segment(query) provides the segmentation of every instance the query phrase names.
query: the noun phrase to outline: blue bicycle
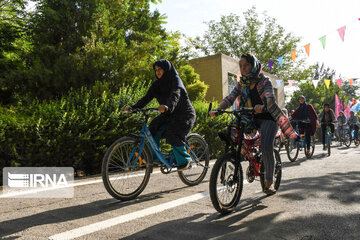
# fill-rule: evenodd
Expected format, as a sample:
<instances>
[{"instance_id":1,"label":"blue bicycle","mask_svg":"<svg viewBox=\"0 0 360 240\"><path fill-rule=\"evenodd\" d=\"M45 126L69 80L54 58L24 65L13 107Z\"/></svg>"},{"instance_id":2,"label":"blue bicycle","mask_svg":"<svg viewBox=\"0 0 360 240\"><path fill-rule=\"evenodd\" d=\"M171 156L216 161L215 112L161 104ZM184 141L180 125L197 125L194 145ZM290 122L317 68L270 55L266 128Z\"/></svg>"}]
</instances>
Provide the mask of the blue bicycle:
<instances>
[{"instance_id":1,"label":"blue bicycle","mask_svg":"<svg viewBox=\"0 0 360 240\"><path fill-rule=\"evenodd\" d=\"M331 134L330 129L328 125L329 124L334 124L331 122L332 123L323 122L320 124L326 124L325 135L325 151L326 149L329 157L331 155L331 151L332 137L332 132Z\"/></svg>"},{"instance_id":2,"label":"blue bicycle","mask_svg":"<svg viewBox=\"0 0 360 240\"><path fill-rule=\"evenodd\" d=\"M158 111L158 108L149 108L147 109L134 109L131 113L141 113L144 118L144 123L140 134L132 134L128 137L124 137L117 140L113 143L107 151L103 159L102 166L102 177L104 185L109 194L115 198L124 201L131 200L137 197L145 188L155 165L159 166L162 173L167 174L171 173L172 168L176 166L176 161L173 153L164 154L156 143L148 127L148 123L150 112ZM209 156L208 145L204 139L195 132L186 136L186 148L192 159L191 164L187 170L178 172L180 179L186 184L190 186L199 184L204 178L209 167ZM153 152L160 161L160 163L153 162Z\"/></svg>"},{"instance_id":3,"label":"blue bicycle","mask_svg":"<svg viewBox=\"0 0 360 240\"><path fill-rule=\"evenodd\" d=\"M299 123L303 123L308 124L311 122L308 120L292 120L291 122L297 125L295 126L296 131L300 136L300 140L291 142L289 141L286 142L285 146L288 158L291 162L295 162L297 158L299 153L302 149L304 149L305 155L309 160L313 155L315 148L315 141L313 136L311 137L311 141L310 150L307 154L306 150L306 139L304 134L300 134L299 131Z\"/></svg>"}]
</instances>

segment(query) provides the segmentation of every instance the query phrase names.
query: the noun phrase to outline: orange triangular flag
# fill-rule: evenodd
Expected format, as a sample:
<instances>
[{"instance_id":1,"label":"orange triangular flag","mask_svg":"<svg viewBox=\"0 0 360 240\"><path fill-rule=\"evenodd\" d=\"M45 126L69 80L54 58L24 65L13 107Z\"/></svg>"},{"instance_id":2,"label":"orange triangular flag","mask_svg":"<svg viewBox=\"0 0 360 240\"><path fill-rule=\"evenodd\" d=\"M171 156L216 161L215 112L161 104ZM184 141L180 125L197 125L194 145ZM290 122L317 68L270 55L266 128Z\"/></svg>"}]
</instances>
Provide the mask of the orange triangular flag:
<instances>
[{"instance_id":1,"label":"orange triangular flag","mask_svg":"<svg viewBox=\"0 0 360 240\"><path fill-rule=\"evenodd\" d=\"M292 50L291 55L293 62L295 62L296 54L296 50Z\"/></svg>"},{"instance_id":2,"label":"orange triangular flag","mask_svg":"<svg viewBox=\"0 0 360 240\"><path fill-rule=\"evenodd\" d=\"M305 50L308 56L309 56L310 44L309 42L308 44L304 46L305 48Z\"/></svg>"},{"instance_id":3,"label":"orange triangular flag","mask_svg":"<svg viewBox=\"0 0 360 240\"><path fill-rule=\"evenodd\" d=\"M350 84L351 87L353 83L353 81L355 79L352 78L350 79L348 79Z\"/></svg>"}]
</instances>

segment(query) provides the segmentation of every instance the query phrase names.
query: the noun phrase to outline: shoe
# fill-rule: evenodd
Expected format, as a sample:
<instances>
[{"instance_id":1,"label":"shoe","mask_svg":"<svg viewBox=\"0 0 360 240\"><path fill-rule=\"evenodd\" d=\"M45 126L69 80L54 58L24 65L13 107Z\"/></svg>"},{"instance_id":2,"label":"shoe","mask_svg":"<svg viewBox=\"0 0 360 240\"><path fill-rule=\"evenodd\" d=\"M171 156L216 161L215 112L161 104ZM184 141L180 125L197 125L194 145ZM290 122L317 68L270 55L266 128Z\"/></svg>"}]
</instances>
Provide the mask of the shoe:
<instances>
[{"instance_id":1,"label":"shoe","mask_svg":"<svg viewBox=\"0 0 360 240\"><path fill-rule=\"evenodd\" d=\"M271 186L273 182L271 181L267 181L266 179L265 184L265 186L263 192L267 195L272 195L276 193L276 190L271 187Z\"/></svg>"},{"instance_id":2,"label":"shoe","mask_svg":"<svg viewBox=\"0 0 360 240\"><path fill-rule=\"evenodd\" d=\"M305 153L308 157L310 154L310 150L306 150Z\"/></svg>"},{"instance_id":3,"label":"shoe","mask_svg":"<svg viewBox=\"0 0 360 240\"><path fill-rule=\"evenodd\" d=\"M181 165L177 167L177 170L178 172L186 170L190 167L191 163L191 162L190 160L187 164Z\"/></svg>"},{"instance_id":4,"label":"shoe","mask_svg":"<svg viewBox=\"0 0 360 240\"><path fill-rule=\"evenodd\" d=\"M326 150L326 148L327 147L323 146L323 150Z\"/></svg>"}]
</instances>

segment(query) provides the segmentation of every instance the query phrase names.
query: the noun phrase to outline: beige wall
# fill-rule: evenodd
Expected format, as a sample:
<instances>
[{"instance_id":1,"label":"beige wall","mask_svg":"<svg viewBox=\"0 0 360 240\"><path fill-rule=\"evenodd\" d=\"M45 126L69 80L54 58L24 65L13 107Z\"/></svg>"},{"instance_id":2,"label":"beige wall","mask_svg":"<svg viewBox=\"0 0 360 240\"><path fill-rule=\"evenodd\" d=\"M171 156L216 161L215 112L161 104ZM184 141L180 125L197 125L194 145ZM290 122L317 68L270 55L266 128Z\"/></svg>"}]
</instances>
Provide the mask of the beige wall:
<instances>
[{"instance_id":1,"label":"beige wall","mask_svg":"<svg viewBox=\"0 0 360 240\"><path fill-rule=\"evenodd\" d=\"M214 98L218 101L223 98L222 90L223 86L221 64L221 58L219 54L211 56L190 60L190 65L194 68L195 72L200 75L200 80L204 82L210 86L205 97L206 100L210 101Z\"/></svg>"},{"instance_id":2,"label":"beige wall","mask_svg":"<svg viewBox=\"0 0 360 240\"><path fill-rule=\"evenodd\" d=\"M209 88L206 95L205 99L209 101L215 99L216 101L220 101L229 94L228 89L228 75L231 74L235 75L240 74L240 68L238 62L238 60L223 54L214 55L190 60L190 65L194 68L195 72L200 75L200 80L204 82L209 85ZM274 75L264 72L265 75L271 79L276 95L278 104L281 108L285 107L284 82L282 84L279 89L277 85L276 79L278 79Z\"/></svg>"}]
</instances>

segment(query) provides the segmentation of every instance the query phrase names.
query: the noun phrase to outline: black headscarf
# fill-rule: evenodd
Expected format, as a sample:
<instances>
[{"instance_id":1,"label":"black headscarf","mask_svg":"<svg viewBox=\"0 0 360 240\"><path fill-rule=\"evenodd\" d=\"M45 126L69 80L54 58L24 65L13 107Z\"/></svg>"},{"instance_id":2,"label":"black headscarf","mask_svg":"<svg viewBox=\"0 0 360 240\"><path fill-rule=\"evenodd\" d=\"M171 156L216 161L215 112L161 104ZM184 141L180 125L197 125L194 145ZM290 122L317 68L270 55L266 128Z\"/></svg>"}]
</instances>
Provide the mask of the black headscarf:
<instances>
[{"instance_id":1,"label":"black headscarf","mask_svg":"<svg viewBox=\"0 0 360 240\"><path fill-rule=\"evenodd\" d=\"M155 72L155 66L157 66L163 69L164 73L160 79L157 78L156 73L155 75L160 84L159 83L160 92L165 95L170 94L171 90L178 88L182 89L185 93L187 96L187 92L184 86L182 81L179 76L174 66L168 60L164 59L160 59L153 64L153 68Z\"/></svg>"},{"instance_id":2,"label":"black headscarf","mask_svg":"<svg viewBox=\"0 0 360 240\"><path fill-rule=\"evenodd\" d=\"M300 104L298 112L298 119L301 120L306 120L308 118L308 114L307 107L306 98L302 95L298 97L300 98L298 99L302 98L304 99L304 103L302 104Z\"/></svg>"}]
</instances>

